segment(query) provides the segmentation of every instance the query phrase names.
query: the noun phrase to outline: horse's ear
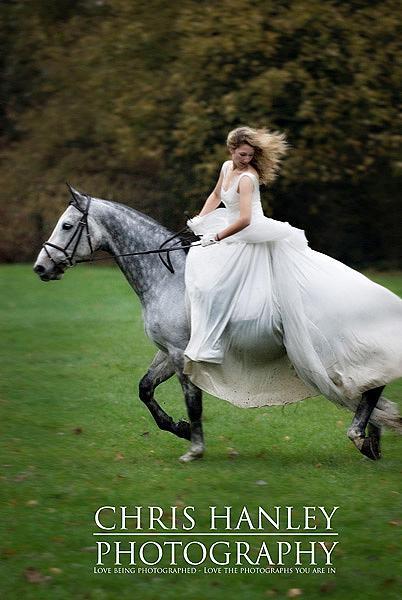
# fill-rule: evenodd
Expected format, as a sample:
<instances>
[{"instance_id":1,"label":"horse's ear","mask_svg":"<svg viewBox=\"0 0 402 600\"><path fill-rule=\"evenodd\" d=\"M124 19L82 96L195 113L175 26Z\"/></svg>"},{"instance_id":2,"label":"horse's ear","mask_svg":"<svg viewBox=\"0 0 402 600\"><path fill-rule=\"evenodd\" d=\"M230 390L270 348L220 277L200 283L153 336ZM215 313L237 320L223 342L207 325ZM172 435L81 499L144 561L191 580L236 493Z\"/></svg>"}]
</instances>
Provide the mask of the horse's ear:
<instances>
[{"instance_id":1,"label":"horse's ear","mask_svg":"<svg viewBox=\"0 0 402 600\"><path fill-rule=\"evenodd\" d=\"M87 202L87 197L74 188L67 182L66 183L66 184L70 192L72 199L70 203L71 204L76 205L80 210L84 210L85 207Z\"/></svg>"}]
</instances>

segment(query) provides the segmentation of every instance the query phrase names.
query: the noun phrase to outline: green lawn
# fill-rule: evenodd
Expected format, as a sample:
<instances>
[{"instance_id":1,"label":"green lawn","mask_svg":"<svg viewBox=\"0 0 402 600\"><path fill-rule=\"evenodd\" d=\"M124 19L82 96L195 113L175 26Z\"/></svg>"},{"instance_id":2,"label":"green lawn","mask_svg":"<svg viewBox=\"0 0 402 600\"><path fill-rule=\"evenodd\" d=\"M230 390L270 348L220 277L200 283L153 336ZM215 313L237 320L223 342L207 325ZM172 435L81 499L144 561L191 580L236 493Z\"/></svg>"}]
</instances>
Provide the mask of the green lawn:
<instances>
[{"instance_id":1,"label":"green lawn","mask_svg":"<svg viewBox=\"0 0 402 600\"><path fill-rule=\"evenodd\" d=\"M69 272L61 282L41 283L27 266L1 266L2 373L0 403L2 414L1 449L1 566L0 589L2 598L44 599L149 599L286 598L290 589L299 588L304 599L401 598L401 460L402 438L391 432L384 433L382 461L371 462L360 455L345 436L351 415L322 398L287 407L242 410L207 395L204 401L204 420L207 451L204 461L183 465L176 460L188 443L157 429L145 407L137 399L137 385L155 351L144 334L139 303L117 268L80 267ZM168 512L169 506L195 506L198 531L207 530L209 506L232 506L235 514L246 504L251 512L258 507L293 506L299 517L304 506L340 507L333 520L340 541L334 552L335 574L166 574L93 574L96 561L94 512L101 506L161 506ZM159 388L156 395L175 420L186 415L178 384L173 379ZM375 280L402 295L402 275L372 275ZM402 405L402 381L387 386L387 396ZM257 549L264 538L248 538L251 546Z\"/></svg>"}]
</instances>

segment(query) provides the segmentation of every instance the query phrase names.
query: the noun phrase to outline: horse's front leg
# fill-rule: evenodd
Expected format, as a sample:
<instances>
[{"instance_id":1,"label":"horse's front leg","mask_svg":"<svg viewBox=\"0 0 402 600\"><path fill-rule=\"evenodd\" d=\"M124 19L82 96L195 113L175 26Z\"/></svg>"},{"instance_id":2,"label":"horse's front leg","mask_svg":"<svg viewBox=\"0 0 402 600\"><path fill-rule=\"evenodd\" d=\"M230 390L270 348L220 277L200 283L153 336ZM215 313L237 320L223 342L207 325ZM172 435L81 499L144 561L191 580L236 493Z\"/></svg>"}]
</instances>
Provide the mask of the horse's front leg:
<instances>
[{"instance_id":1,"label":"horse's front leg","mask_svg":"<svg viewBox=\"0 0 402 600\"><path fill-rule=\"evenodd\" d=\"M161 351L158 351L151 364L147 372L141 380L139 384L139 397L145 404L151 413L156 423L161 430L169 431L178 437L191 440L191 429L189 424L185 421L181 420L176 423L160 406L154 397L154 391L157 386L171 377L176 371L175 367L167 354Z\"/></svg>"},{"instance_id":2,"label":"horse's front leg","mask_svg":"<svg viewBox=\"0 0 402 600\"><path fill-rule=\"evenodd\" d=\"M201 458L204 453L204 444L202 422L202 391L190 381L187 375L183 374L184 362L184 356L180 353L173 353L172 360L175 366L177 376L183 389L190 424L191 438L190 437L191 444L189 451L179 458L180 461L186 463Z\"/></svg>"},{"instance_id":3,"label":"horse's front leg","mask_svg":"<svg viewBox=\"0 0 402 600\"><path fill-rule=\"evenodd\" d=\"M191 439L191 445L189 451L182 455L179 460L182 462L189 462L201 458L204 453L204 444L202 422L202 391L192 383L186 375L179 377L185 397L188 415L190 423Z\"/></svg>"},{"instance_id":4,"label":"horse's front leg","mask_svg":"<svg viewBox=\"0 0 402 600\"><path fill-rule=\"evenodd\" d=\"M378 460L381 456L380 445L381 429L377 426L369 422L370 417L379 399L385 386L369 390L363 393L362 398L358 406L352 423L348 430L348 436L361 453L372 460ZM367 426L368 436L365 433Z\"/></svg>"}]
</instances>

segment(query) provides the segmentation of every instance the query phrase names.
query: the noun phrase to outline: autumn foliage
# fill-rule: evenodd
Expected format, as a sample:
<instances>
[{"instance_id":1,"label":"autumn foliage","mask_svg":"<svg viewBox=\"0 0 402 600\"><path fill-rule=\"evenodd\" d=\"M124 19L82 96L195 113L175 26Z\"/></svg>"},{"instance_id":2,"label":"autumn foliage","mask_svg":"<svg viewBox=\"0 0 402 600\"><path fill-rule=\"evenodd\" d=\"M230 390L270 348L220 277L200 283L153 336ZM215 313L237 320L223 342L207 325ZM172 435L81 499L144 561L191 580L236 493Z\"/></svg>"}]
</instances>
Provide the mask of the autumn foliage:
<instances>
[{"instance_id":1,"label":"autumn foliage","mask_svg":"<svg viewBox=\"0 0 402 600\"><path fill-rule=\"evenodd\" d=\"M312 246L354 265L400 266L402 250L397 192L401 177L400 136L397 132L399 83L402 70L396 59L400 46L397 0L354 0L350 2L313 0L185 0L169 2L162 0L5 0L1 3L0 114L0 220L3 226L0 238L0 254L3 261L31 260L67 200L66 180L90 194L127 203L158 219L175 231L184 226L184 211L196 212L215 182L221 162L227 158L224 141L228 130L242 123L285 131L292 149L274 186L263 191L266 212L305 229Z\"/></svg>"}]
</instances>

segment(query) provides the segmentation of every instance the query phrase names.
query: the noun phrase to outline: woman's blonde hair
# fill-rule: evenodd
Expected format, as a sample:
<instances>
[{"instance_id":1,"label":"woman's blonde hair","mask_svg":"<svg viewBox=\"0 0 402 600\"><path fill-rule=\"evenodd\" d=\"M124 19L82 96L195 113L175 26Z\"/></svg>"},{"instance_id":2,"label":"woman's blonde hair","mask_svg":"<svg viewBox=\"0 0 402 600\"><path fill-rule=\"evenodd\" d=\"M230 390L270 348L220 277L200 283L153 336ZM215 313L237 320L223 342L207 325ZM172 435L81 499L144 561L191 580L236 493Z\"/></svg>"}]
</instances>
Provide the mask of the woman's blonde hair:
<instances>
[{"instance_id":1,"label":"woman's blonde hair","mask_svg":"<svg viewBox=\"0 0 402 600\"><path fill-rule=\"evenodd\" d=\"M227 138L227 145L231 152L243 144L247 144L254 148L254 155L251 164L258 172L261 183L266 184L273 182L278 172L280 165L280 161L287 151L288 147L285 134L276 131L272 132L264 128L258 129L243 126L230 131Z\"/></svg>"}]
</instances>

